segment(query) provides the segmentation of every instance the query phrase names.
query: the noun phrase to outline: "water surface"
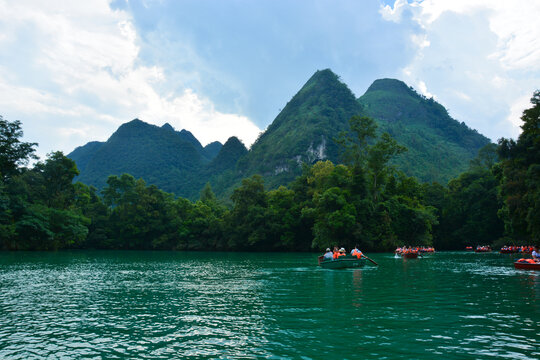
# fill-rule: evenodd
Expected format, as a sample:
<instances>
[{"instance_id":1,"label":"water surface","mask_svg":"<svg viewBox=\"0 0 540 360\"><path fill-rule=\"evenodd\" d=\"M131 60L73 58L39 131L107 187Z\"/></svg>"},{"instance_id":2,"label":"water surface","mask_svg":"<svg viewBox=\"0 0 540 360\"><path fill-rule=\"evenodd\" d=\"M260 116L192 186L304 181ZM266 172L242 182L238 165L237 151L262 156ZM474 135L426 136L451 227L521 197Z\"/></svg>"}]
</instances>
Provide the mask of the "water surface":
<instances>
[{"instance_id":1,"label":"water surface","mask_svg":"<svg viewBox=\"0 0 540 360\"><path fill-rule=\"evenodd\" d=\"M79 251L50 253L0 253L0 359L54 358L161 359L182 358L205 359L499 359L540 359L540 272L514 270L511 255L463 253L438 253L422 259L403 260L394 258L393 254L375 254L371 256L380 266L367 265L362 269L326 270L316 267L317 254L278 254Z\"/></svg>"}]
</instances>

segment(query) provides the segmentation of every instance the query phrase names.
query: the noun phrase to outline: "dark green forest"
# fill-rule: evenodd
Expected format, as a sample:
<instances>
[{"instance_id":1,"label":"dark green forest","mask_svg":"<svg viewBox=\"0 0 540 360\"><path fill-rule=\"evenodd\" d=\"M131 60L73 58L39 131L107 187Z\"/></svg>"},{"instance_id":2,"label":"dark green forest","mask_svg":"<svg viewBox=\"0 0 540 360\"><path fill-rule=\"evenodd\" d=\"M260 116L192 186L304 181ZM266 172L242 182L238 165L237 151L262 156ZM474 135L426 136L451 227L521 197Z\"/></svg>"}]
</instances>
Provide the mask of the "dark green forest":
<instances>
[{"instance_id":1,"label":"dark green forest","mask_svg":"<svg viewBox=\"0 0 540 360\"><path fill-rule=\"evenodd\" d=\"M0 248L4 250L111 249L231 250L250 251L313 251L336 245L350 248L356 244L366 251L387 251L401 245L432 245L439 249L463 249L466 245L540 244L540 92L536 91L531 100L533 106L522 114L522 132L517 140L507 139L482 147L465 172L445 183L421 182L415 177L408 176L395 166L395 159L407 154L407 148L401 145L387 132L381 132L373 118L365 116L351 116L348 129L337 138L342 164L335 164L329 160L302 164L302 173L286 186L266 190L263 176L255 175L243 179L226 204L218 199L208 182L195 201L173 195L128 174L110 176L102 190L74 180L79 173L74 161L56 151L29 167L37 144L22 142L22 125L20 121L11 122L0 117ZM230 145L244 151L235 141Z\"/></svg>"}]
</instances>

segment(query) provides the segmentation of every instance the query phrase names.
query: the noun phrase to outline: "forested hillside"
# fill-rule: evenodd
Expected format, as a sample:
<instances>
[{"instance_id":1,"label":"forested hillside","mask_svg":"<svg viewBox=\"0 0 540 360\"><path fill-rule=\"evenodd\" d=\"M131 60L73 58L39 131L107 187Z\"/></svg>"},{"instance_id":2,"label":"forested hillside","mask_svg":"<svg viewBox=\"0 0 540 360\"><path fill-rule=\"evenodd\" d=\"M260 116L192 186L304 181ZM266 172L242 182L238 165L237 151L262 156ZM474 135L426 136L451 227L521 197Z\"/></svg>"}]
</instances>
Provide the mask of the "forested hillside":
<instances>
[{"instance_id":1,"label":"forested hillside","mask_svg":"<svg viewBox=\"0 0 540 360\"><path fill-rule=\"evenodd\" d=\"M303 165L326 159L338 164L344 161L338 140L342 132L350 130L348 122L351 117L357 115L369 116L377 122L379 134L387 133L409 150L392 161L394 165L408 175L423 181L445 183L465 170L480 148L489 143L488 139L450 117L444 107L433 100L425 98L399 80L389 79L376 80L358 100L347 86L330 69L316 72L287 104L268 128L247 151L237 138L230 138L226 147L215 141L205 147L187 130L175 131L169 123L159 127L136 120L122 125L106 143L92 142L75 150L67 156L74 159L82 174L77 179L102 189L109 175L129 173L176 195L196 199L203 186L209 181L220 198L228 199L243 178L256 174L262 175L268 188L276 188L289 183L301 174Z\"/></svg>"},{"instance_id":2,"label":"forested hillside","mask_svg":"<svg viewBox=\"0 0 540 360\"><path fill-rule=\"evenodd\" d=\"M423 181L436 181L440 183L445 183L458 174L466 170L471 159L475 157L480 148L490 143L489 139L450 117L446 109L431 98L427 99L401 81L393 79L381 79L374 82L358 100L362 107L363 113L376 119L382 131L388 132L392 136L401 144L407 147L409 151L398 159L395 164L408 175L415 176Z\"/></svg>"}]
</instances>

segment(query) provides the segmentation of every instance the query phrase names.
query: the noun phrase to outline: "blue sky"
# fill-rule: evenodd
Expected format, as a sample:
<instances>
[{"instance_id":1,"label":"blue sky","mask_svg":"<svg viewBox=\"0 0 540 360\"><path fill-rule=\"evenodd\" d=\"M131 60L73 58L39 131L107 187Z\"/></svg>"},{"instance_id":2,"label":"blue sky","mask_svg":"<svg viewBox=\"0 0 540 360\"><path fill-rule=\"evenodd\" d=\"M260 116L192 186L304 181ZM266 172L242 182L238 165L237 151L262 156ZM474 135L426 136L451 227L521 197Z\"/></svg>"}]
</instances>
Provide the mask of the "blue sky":
<instances>
[{"instance_id":1,"label":"blue sky","mask_svg":"<svg viewBox=\"0 0 540 360\"><path fill-rule=\"evenodd\" d=\"M519 133L519 118L534 90L540 87L540 2L532 0L515 2L490 0L412 1L297 0L293 1L237 0L114 0L74 1L0 0L0 115L9 120L22 120L26 141L38 142L40 157L53 150L69 151L92 140L105 141L119 125L136 117L159 126L168 121L174 128L190 130L203 144L237 135L248 147L316 70L330 68L360 97L375 79L389 77L402 80L427 96L431 96L448 108L451 115L495 141L501 137L516 137Z\"/></svg>"}]
</instances>

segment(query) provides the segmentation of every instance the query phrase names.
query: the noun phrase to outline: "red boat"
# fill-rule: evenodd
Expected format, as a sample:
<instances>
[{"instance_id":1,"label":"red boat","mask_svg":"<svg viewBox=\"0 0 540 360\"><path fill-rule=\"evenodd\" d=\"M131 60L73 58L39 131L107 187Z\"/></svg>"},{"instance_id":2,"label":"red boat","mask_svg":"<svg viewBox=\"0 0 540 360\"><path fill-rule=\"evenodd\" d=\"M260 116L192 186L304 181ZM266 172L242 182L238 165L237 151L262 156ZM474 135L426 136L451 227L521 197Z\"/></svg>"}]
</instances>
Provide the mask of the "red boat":
<instances>
[{"instance_id":1,"label":"red boat","mask_svg":"<svg viewBox=\"0 0 540 360\"><path fill-rule=\"evenodd\" d=\"M517 269L536 270L540 270L540 262L536 262L532 259L520 259L515 262L514 263L514 267Z\"/></svg>"},{"instance_id":2,"label":"red boat","mask_svg":"<svg viewBox=\"0 0 540 360\"><path fill-rule=\"evenodd\" d=\"M418 252L406 252L402 254L402 257L405 258L418 258Z\"/></svg>"}]
</instances>

